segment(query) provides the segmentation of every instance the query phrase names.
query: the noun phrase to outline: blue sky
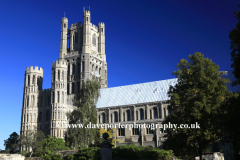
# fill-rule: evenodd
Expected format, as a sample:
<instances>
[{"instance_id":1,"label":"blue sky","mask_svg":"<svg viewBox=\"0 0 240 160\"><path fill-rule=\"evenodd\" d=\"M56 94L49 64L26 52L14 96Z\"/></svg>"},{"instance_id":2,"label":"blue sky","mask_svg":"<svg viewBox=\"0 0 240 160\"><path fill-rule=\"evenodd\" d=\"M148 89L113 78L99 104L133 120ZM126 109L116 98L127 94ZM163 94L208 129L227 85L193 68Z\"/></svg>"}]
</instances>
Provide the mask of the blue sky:
<instances>
[{"instance_id":1,"label":"blue sky","mask_svg":"<svg viewBox=\"0 0 240 160\"><path fill-rule=\"evenodd\" d=\"M2 58L0 65L1 75L0 82L1 86L0 99L0 149L5 149L4 144L4 139L7 139L12 132L20 133L20 126L24 81L24 74L26 66L39 66L43 68L44 72L44 77L43 88L50 88L51 82L51 74L52 62L58 59L60 44L60 39L61 19L65 12L70 24L83 21L83 7L90 6L91 16L91 22L96 25L100 22L104 22L106 27L106 54L108 70L108 87L113 87L141 83L168 79L174 78L171 73L176 70L175 66L180 60L197 51L200 52L211 59L220 66L220 70L231 70L231 64L229 32L236 26L237 20L233 15L233 11L237 10L238 0L194 0L130 0L51 0L20 0L6 0L1 2L0 9L0 53Z\"/></svg>"}]
</instances>

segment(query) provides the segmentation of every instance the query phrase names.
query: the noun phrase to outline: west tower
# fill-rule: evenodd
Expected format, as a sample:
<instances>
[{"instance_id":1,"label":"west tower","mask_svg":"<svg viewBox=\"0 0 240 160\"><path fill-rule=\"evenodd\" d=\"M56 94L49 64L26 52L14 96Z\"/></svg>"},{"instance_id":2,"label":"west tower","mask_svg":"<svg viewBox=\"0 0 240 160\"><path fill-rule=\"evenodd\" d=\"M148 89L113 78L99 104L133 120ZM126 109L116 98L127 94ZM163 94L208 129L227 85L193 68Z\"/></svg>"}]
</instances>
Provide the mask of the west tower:
<instances>
[{"instance_id":1,"label":"west tower","mask_svg":"<svg viewBox=\"0 0 240 160\"><path fill-rule=\"evenodd\" d=\"M26 68L25 75L23 101L21 125L21 134L25 134L29 130L35 130L37 127L49 135L64 138L65 127L68 122L66 115L66 112L75 110L75 106L73 106L72 100L79 91L81 82L90 79L98 77L101 83L101 88L107 88L107 67L105 51L105 25L102 21L96 26L91 23L91 14L88 10L83 12L83 22L74 23L69 26L67 17L63 17L61 21L61 28L60 45L59 58L52 63L52 79L51 88L42 90L43 74L43 69L41 68L31 66L30 68Z\"/></svg>"}]
</instances>

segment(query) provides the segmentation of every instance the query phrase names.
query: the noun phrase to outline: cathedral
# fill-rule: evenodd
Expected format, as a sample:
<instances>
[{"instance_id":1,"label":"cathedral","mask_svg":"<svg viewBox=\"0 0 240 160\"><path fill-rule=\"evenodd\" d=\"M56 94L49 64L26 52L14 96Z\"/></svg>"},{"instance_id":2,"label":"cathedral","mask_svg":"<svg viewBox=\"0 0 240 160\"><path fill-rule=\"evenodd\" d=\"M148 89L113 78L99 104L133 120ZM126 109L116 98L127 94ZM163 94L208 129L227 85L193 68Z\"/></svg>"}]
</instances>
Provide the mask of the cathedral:
<instances>
[{"instance_id":1,"label":"cathedral","mask_svg":"<svg viewBox=\"0 0 240 160\"><path fill-rule=\"evenodd\" d=\"M117 87L107 88L107 67L105 51L105 24L101 22L96 26L91 23L90 11L84 11L83 25L81 22L73 24L68 29L68 20L65 16L61 22L61 39L60 44L59 59L52 63L52 84L50 89L42 89L43 75L43 68L30 66L25 69L24 90L20 133L23 134L28 130L35 130L37 127L44 132L51 136L55 136L60 138L64 138L64 134L68 123L66 112L74 110L72 99L79 90L80 82L95 77L100 77L101 87L101 96L98 100L97 105L97 115L99 124L143 124L160 124L170 113L167 107L169 98L167 94L170 85L174 86L177 82L177 78L158 81ZM166 135L166 130L159 128L153 130L149 128L132 128L115 128L115 138L119 139L122 145L134 144L138 146L141 145L146 146L161 147L164 140L163 136ZM224 76L233 74L230 72ZM231 80L234 77L230 76ZM240 91L238 86L237 90Z\"/></svg>"}]
</instances>

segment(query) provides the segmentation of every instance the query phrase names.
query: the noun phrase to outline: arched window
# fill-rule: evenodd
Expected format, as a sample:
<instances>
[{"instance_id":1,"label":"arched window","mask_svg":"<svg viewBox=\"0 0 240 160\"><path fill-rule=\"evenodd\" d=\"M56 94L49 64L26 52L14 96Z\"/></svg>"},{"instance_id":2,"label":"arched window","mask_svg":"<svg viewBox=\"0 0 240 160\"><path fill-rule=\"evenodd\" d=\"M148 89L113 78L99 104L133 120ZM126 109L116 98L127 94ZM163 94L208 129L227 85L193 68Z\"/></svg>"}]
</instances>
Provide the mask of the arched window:
<instances>
[{"instance_id":1,"label":"arched window","mask_svg":"<svg viewBox=\"0 0 240 160\"><path fill-rule=\"evenodd\" d=\"M27 107L29 107L29 103L30 97L28 95L27 100Z\"/></svg>"},{"instance_id":2,"label":"arched window","mask_svg":"<svg viewBox=\"0 0 240 160\"><path fill-rule=\"evenodd\" d=\"M32 106L35 106L35 96L33 96Z\"/></svg>"},{"instance_id":3,"label":"arched window","mask_svg":"<svg viewBox=\"0 0 240 160\"><path fill-rule=\"evenodd\" d=\"M105 113L102 113L102 123L105 123Z\"/></svg>"},{"instance_id":4,"label":"arched window","mask_svg":"<svg viewBox=\"0 0 240 160\"><path fill-rule=\"evenodd\" d=\"M118 122L118 113L116 112L114 112L114 117L115 121L113 122Z\"/></svg>"},{"instance_id":5,"label":"arched window","mask_svg":"<svg viewBox=\"0 0 240 160\"><path fill-rule=\"evenodd\" d=\"M112 115L111 113L111 124L113 122Z\"/></svg>"},{"instance_id":6,"label":"arched window","mask_svg":"<svg viewBox=\"0 0 240 160\"><path fill-rule=\"evenodd\" d=\"M68 64L68 75L70 75L70 64Z\"/></svg>"},{"instance_id":7,"label":"arched window","mask_svg":"<svg viewBox=\"0 0 240 160\"><path fill-rule=\"evenodd\" d=\"M75 64L73 64L72 67L72 75L75 74Z\"/></svg>"},{"instance_id":8,"label":"arched window","mask_svg":"<svg viewBox=\"0 0 240 160\"><path fill-rule=\"evenodd\" d=\"M166 118L166 108L164 108L164 118Z\"/></svg>"},{"instance_id":9,"label":"arched window","mask_svg":"<svg viewBox=\"0 0 240 160\"><path fill-rule=\"evenodd\" d=\"M60 82L60 70L58 70L58 79Z\"/></svg>"},{"instance_id":10,"label":"arched window","mask_svg":"<svg viewBox=\"0 0 240 160\"><path fill-rule=\"evenodd\" d=\"M64 103L64 92L62 92L62 103Z\"/></svg>"},{"instance_id":11,"label":"arched window","mask_svg":"<svg viewBox=\"0 0 240 160\"><path fill-rule=\"evenodd\" d=\"M67 94L69 94L69 82L67 85Z\"/></svg>"},{"instance_id":12,"label":"arched window","mask_svg":"<svg viewBox=\"0 0 240 160\"><path fill-rule=\"evenodd\" d=\"M80 63L77 64L77 70L79 71L77 71L79 75L80 71Z\"/></svg>"},{"instance_id":13,"label":"arched window","mask_svg":"<svg viewBox=\"0 0 240 160\"><path fill-rule=\"evenodd\" d=\"M127 121L130 121L130 110L127 110Z\"/></svg>"},{"instance_id":14,"label":"arched window","mask_svg":"<svg viewBox=\"0 0 240 160\"><path fill-rule=\"evenodd\" d=\"M32 80L32 84L35 84L35 75L34 75Z\"/></svg>"},{"instance_id":15,"label":"arched window","mask_svg":"<svg viewBox=\"0 0 240 160\"><path fill-rule=\"evenodd\" d=\"M58 119L60 119L60 112L58 112Z\"/></svg>"},{"instance_id":16,"label":"arched window","mask_svg":"<svg viewBox=\"0 0 240 160\"><path fill-rule=\"evenodd\" d=\"M23 122L25 122L25 113L23 116Z\"/></svg>"},{"instance_id":17,"label":"arched window","mask_svg":"<svg viewBox=\"0 0 240 160\"><path fill-rule=\"evenodd\" d=\"M99 68L99 75L101 75L101 68Z\"/></svg>"},{"instance_id":18,"label":"arched window","mask_svg":"<svg viewBox=\"0 0 240 160\"><path fill-rule=\"evenodd\" d=\"M154 107L154 119L157 119L158 117L157 111L157 107Z\"/></svg>"},{"instance_id":19,"label":"arched window","mask_svg":"<svg viewBox=\"0 0 240 160\"><path fill-rule=\"evenodd\" d=\"M30 75L28 75L28 87L30 84Z\"/></svg>"},{"instance_id":20,"label":"arched window","mask_svg":"<svg viewBox=\"0 0 240 160\"><path fill-rule=\"evenodd\" d=\"M125 136L125 128L119 128L118 135L119 136Z\"/></svg>"},{"instance_id":21,"label":"arched window","mask_svg":"<svg viewBox=\"0 0 240 160\"><path fill-rule=\"evenodd\" d=\"M123 114L123 120L125 123L125 111Z\"/></svg>"},{"instance_id":22,"label":"arched window","mask_svg":"<svg viewBox=\"0 0 240 160\"><path fill-rule=\"evenodd\" d=\"M76 84L72 83L72 93L74 93L74 85Z\"/></svg>"},{"instance_id":23,"label":"arched window","mask_svg":"<svg viewBox=\"0 0 240 160\"><path fill-rule=\"evenodd\" d=\"M140 109L140 120L144 120L144 110L142 109Z\"/></svg>"},{"instance_id":24,"label":"arched window","mask_svg":"<svg viewBox=\"0 0 240 160\"><path fill-rule=\"evenodd\" d=\"M29 122L29 115L27 113L27 122Z\"/></svg>"},{"instance_id":25,"label":"arched window","mask_svg":"<svg viewBox=\"0 0 240 160\"><path fill-rule=\"evenodd\" d=\"M77 82L77 90L79 93L80 89L80 82Z\"/></svg>"},{"instance_id":26,"label":"arched window","mask_svg":"<svg viewBox=\"0 0 240 160\"><path fill-rule=\"evenodd\" d=\"M150 119L152 119L152 110L150 108Z\"/></svg>"},{"instance_id":27,"label":"arched window","mask_svg":"<svg viewBox=\"0 0 240 160\"><path fill-rule=\"evenodd\" d=\"M66 28L66 24L64 24L64 28Z\"/></svg>"},{"instance_id":28,"label":"arched window","mask_svg":"<svg viewBox=\"0 0 240 160\"><path fill-rule=\"evenodd\" d=\"M55 81L55 71L53 71L53 81Z\"/></svg>"},{"instance_id":29,"label":"arched window","mask_svg":"<svg viewBox=\"0 0 240 160\"><path fill-rule=\"evenodd\" d=\"M96 35L94 34L92 38L92 43L95 47L96 45Z\"/></svg>"},{"instance_id":30,"label":"arched window","mask_svg":"<svg viewBox=\"0 0 240 160\"><path fill-rule=\"evenodd\" d=\"M48 109L46 112L46 121L49 121L50 119L50 111Z\"/></svg>"},{"instance_id":31,"label":"arched window","mask_svg":"<svg viewBox=\"0 0 240 160\"><path fill-rule=\"evenodd\" d=\"M40 112L39 115L39 121L42 121L42 112Z\"/></svg>"},{"instance_id":32,"label":"arched window","mask_svg":"<svg viewBox=\"0 0 240 160\"><path fill-rule=\"evenodd\" d=\"M138 111L136 111L136 120L138 120Z\"/></svg>"},{"instance_id":33,"label":"arched window","mask_svg":"<svg viewBox=\"0 0 240 160\"><path fill-rule=\"evenodd\" d=\"M85 70L85 65L83 60L82 62L82 72L86 71Z\"/></svg>"},{"instance_id":34,"label":"arched window","mask_svg":"<svg viewBox=\"0 0 240 160\"><path fill-rule=\"evenodd\" d=\"M55 94L53 90L52 95L52 103L54 103L54 94Z\"/></svg>"},{"instance_id":35,"label":"arched window","mask_svg":"<svg viewBox=\"0 0 240 160\"><path fill-rule=\"evenodd\" d=\"M62 80L64 80L64 71L62 71Z\"/></svg>"},{"instance_id":36,"label":"arched window","mask_svg":"<svg viewBox=\"0 0 240 160\"><path fill-rule=\"evenodd\" d=\"M79 43L78 42L78 33L76 31L73 35L73 44Z\"/></svg>"},{"instance_id":37,"label":"arched window","mask_svg":"<svg viewBox=\"0 0 240 160\"><path fill-rule=\"evenodd\" d=\"M58 90L57 94L58 98L57 96L58 100L58 103L60 103L60 94Z\"/></svg>"},{"instance_id":38,"label":"arched window","mask_svg":"<svg viewBox=\"0 0 240 160\"><path fill-rule=\"evenodd\" d=\"M162 112L160 107L159 110L159 116L160 114L159 118L162 118Z\"/></svg>"},{"instance_id":39,"label":"arched window","mask_svg":"<svg viewBox=\"0 0 240 160\"><path fill-rule=\"evenodd\" d=\"M32 122L32 114L30 112L30 122Z\"/></svg>"}]
</instances>

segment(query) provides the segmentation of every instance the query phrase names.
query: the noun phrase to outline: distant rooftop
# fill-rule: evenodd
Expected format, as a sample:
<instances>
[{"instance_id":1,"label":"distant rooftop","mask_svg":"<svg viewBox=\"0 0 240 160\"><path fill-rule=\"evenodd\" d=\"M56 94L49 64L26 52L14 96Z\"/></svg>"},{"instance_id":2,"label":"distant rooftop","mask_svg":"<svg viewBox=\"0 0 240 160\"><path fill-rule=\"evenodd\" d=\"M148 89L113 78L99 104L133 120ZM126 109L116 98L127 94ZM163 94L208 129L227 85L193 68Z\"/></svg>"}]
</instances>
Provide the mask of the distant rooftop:
<instances>
[{"instance_id":1,"label":"distant rooftop","mask_svg":"<svg viewBox=\"0 0 240 160\"><path fill-rule=\"evenodd\" d=\"M97 104L97 108L108 107L119 106L124 105L128 105L140 103L154 102L161 101L169 100L167 93L170 85L174 86L177 82L177 78L173 78L175 79L171 79L158 81L143 83L131 85L117 87L102 89L100 90L101 96L98 100Z\"/></svg>"}]
</instances>

